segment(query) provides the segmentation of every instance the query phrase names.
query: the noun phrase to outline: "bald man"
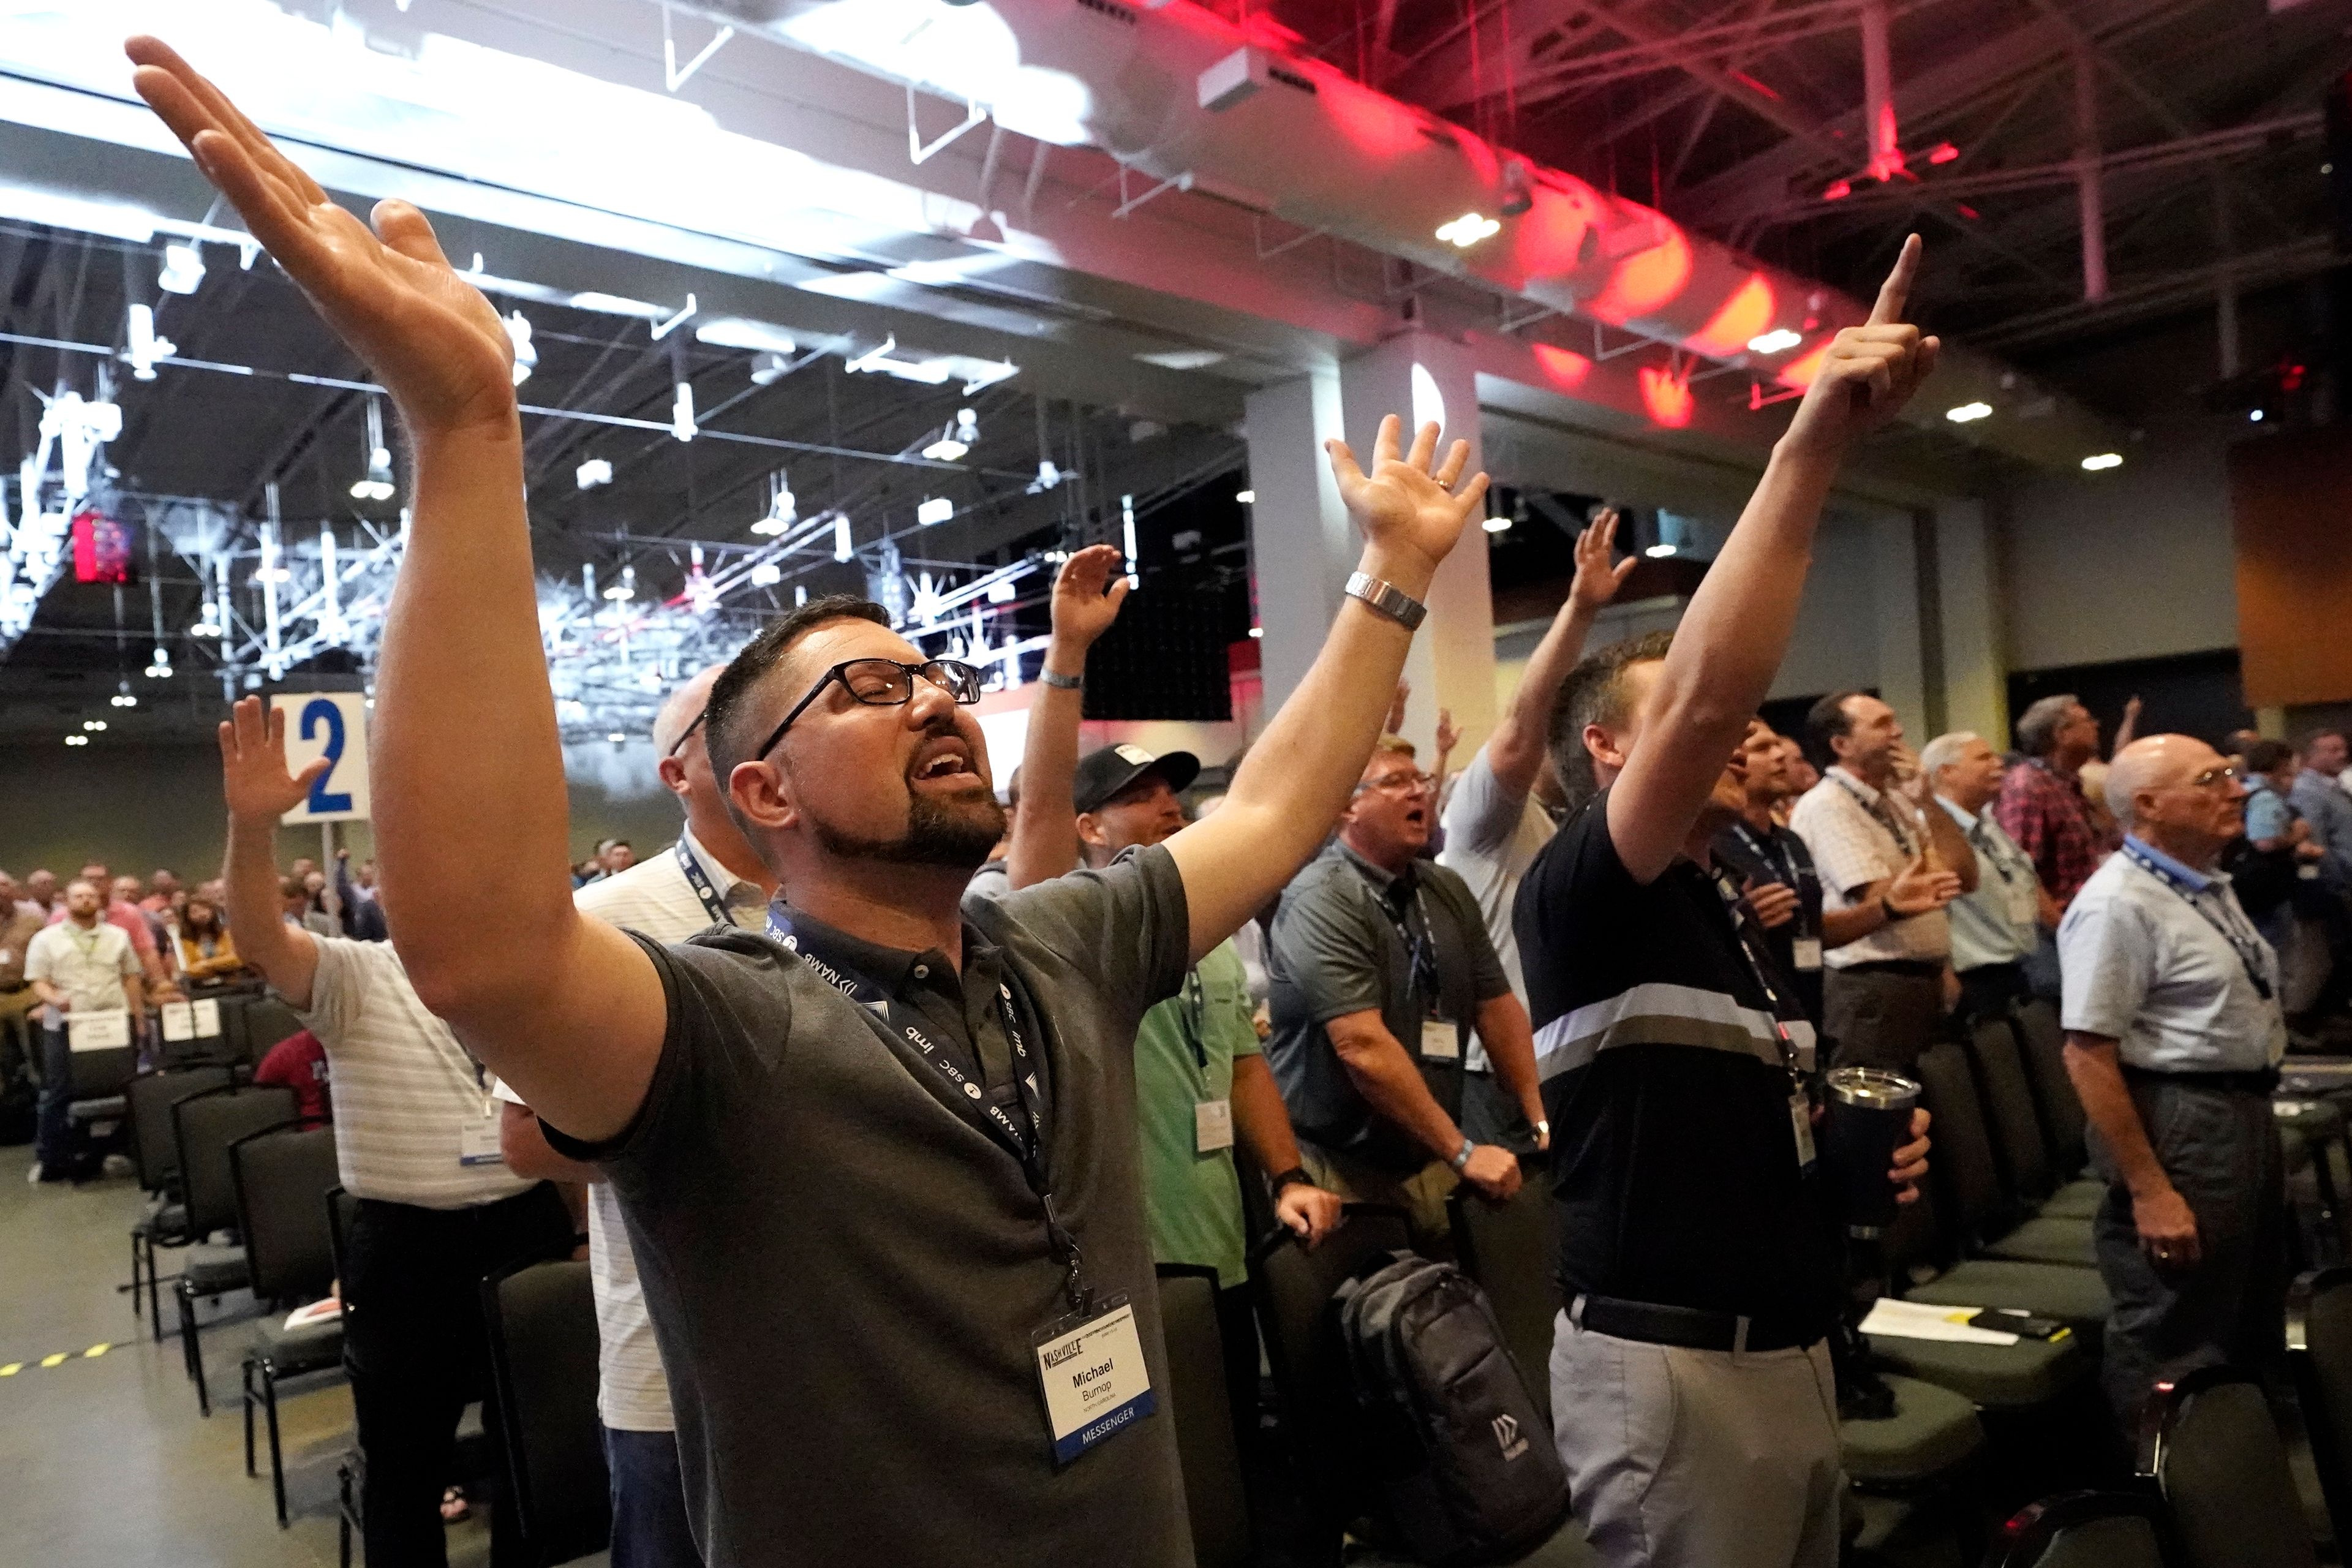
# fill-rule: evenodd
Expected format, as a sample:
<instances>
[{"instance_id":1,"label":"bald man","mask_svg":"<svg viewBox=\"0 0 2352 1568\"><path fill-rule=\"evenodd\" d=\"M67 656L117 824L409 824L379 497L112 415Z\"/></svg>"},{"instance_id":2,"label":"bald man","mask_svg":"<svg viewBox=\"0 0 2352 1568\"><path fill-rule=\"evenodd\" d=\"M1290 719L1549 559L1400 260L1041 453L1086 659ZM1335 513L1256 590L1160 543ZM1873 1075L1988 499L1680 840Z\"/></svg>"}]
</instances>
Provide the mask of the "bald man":
<instances>
[{"instance_id":1,"label":"bald man","mask_svg":"<svg viewBox=\"0 0 2352 1568\"><path fill-rule=\"evenodd\" d=\"M2103 1373L2109 1398L2130 1432L2153 1382L2221 1362L2260 1369L2281 1350L2285 1264L2282 1215L2283 1160L2269 1102L2286 1043L2277 960L2216 868L2223 848L2242 832L2245 790L2234 765L2200 740L2160 734L2135 742L2115 756L2106 781L2107 802L2128 837L2077 892L2059 928L2067 1068L2090 1119L2095 1156L2110 1187L2095 1221L2099 1269L2113 1299Z\"/></svg>"},{"instance_id":2,"label":"bald man","mask_svg":"<svg viewBox=\"0 0 2352 1568\"><path fill-rule=\"evenodd\" d=\"M561 1156L551 1148L533 1111L501 1082L500 1149L509 1170L520 1174L587 1186L590 1260L600 1335L598 1408L611 1482L611 1568L699 1568L701 1559L688 1531L670 1393L617 1197L599 1167ZM725 666L713 665L674 690L656 717L652 735L660 781L681 804L686 823L675 846L645 860L616 867L574 893L578 908L660 942L682 942L718 923L761 930L776 884L729 816L707 752L703 721L711 687Z\"/></svg>"}]
</instances>

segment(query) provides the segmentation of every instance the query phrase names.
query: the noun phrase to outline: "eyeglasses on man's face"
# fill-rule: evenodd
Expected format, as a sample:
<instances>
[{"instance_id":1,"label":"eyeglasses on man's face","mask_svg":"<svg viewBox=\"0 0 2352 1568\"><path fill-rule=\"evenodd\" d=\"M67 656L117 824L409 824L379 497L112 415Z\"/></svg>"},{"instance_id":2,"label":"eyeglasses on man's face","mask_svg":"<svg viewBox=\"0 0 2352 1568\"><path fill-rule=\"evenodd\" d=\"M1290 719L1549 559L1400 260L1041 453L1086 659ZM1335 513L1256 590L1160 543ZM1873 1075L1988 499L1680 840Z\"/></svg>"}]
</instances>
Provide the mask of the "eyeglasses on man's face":
<instances>
[{"instance_id":1,"label":"eyeglasses on man's face","mask_svg":"<svg viewBox=\"0 0 2352 1568\"><path fill-rule=\"evenodd\" d=\"M2219 785L2226 785L2242 782L2244 776L2243 770L2233 764L2225 763L2203 770L2190 777L2187 782L2192 788L2210 789Z\"/></svg>"},{"instance_id":2,"label":"eyeglasses on man's face","mask_svg":"<svg viewBox=\"0 0 2352 1568\"><path fill-rule=\"evenodd\" d=\"M1433 790L1436 784L1434 775L1416 771L1391 772L1377 778L1362 781L1358 786L1358 792L1378 791L1400 796Z\"/></svg>"},{"instance_id":3,"label":"eyeglasses on man's face","mask_svg":"<svg viewBox=\"0 0 2352 1568\"><path fill-rule=\"evenodd\" d=\"M675 757L701 727L708 716L707 705L685 729L666 753L665 757Z\"/></svg>"},{"instance_id":4,"label":"eyeglasses on man's face","mask_svg":"<svg viewBox=\"0 0 2352 1568\"><path fill-rule=\"evenodd\" d=\"M959 660L937 659L910 664L878 657L846 660L832 667L815 682L753 754L753 760L764 759L795 721L831 685L837 681L856 703L871 706L899 706L911 700L915 693L915 680L918 676L946 692L956 704L968 706L977 702L981 695L980 675L974 668Z\"/></svg>"}]
</instances>

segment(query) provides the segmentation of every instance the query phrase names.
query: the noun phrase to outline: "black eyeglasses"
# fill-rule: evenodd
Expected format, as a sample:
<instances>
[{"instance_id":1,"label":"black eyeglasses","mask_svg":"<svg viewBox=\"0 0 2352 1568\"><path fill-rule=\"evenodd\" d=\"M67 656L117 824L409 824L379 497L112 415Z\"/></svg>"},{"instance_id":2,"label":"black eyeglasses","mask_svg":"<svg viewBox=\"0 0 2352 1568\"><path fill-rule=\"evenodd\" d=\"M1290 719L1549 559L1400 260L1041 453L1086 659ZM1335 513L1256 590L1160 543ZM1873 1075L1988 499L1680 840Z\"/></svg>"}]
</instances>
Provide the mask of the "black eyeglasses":
<instances>
[{"instance_id":1,"label":"black eyeglasses","mask_svg":"<svg viewBox=\"0 0 2352 1568\"><path fill-rule=\"evenodd\" d=\"M675 757L704 722L708 714L707 705L685 729L665 755L668 757Z\"/></svg>"},{"instance_id":2,"label":"black eyeglasses","mask_svg":"<svg viewBox=\"0 0 2352 1568\"><path fill-rule=\"evenodd\" d=\"M893 706L908 703L914 695L914 679L919 675L943 690L959 705L974 705L981 697L980 675L974 668L959 660L936 659L912 665L877 657L844 661L829 668L797 703L755 752L752 760L763 760L793 722L832 683L838 681L856 701L865 705Z\"/></svg>"}]
</instances>

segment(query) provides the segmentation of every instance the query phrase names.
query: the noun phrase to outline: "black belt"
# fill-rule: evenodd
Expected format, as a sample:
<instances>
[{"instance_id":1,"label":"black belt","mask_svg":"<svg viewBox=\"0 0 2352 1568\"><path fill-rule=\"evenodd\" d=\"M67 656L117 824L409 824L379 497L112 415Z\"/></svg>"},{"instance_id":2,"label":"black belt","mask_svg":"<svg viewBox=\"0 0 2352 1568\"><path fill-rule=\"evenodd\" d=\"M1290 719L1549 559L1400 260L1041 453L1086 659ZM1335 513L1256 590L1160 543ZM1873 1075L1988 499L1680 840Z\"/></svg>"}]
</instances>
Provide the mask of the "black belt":
<instances>
[{"instance_id":1,"label":"black belt","mask_svg":"<svg viewBox=\"0 0 2352 1568\"><path fill-rule=\"evenodd\" d=\"M2176 1083L2185 1087L2268 1097L2278 1089L2282 1076L2277 1068L2239 1071L2171 1071L2144 1068L2122 1063L2124 1076L2128 1079Z\"/></svg>"},{"instance_id":2,"label":"black belt","mask_svg":"<svg viewBox=\"0 0 2352 1568\"><path fill-rule=\"evenodd\" d=\"M28 988L31 983L27 981L21 981L14 984L0 984L0 994L18 994Z\"/></svg>"},{"instance_id":3,"label":"black belt","mask_svg":"<svg viewBox=\"0 0 2352 1568\"><path fill-rule=\"evenodd\" d=\"M1917 978L1940 979L1945 965L1939 962L1925 960L1885 960L1862 962L1837 966L1831 972L1837 973L1888 973Z\"/></svg>"},{"instance_id":4,"label":"black belt","mask_svg":"<svg viewBox=\"0 0 2352 1568\"><path fill-rule=\"evenodd\" d=\"M1823 1331L1800 1330L1781 1321L1571 1292L1567 1316L1580 1328L1616 1338L1692 1349L1727 1352L1761 1352L1808 1346L1826 1337Z\"/></svg>"}]
</instances>

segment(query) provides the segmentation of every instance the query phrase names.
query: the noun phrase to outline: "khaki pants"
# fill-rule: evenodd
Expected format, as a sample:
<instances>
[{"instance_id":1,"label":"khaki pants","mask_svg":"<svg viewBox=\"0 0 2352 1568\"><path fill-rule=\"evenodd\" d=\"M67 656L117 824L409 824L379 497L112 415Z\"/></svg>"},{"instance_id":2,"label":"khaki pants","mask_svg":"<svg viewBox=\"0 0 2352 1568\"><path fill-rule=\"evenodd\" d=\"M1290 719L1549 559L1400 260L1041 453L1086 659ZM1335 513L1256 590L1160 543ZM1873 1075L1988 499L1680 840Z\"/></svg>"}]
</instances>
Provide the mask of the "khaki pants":
<instances>
[{"instance_id":1,"label":"khaki pants","mask_svg":"<svg viewBox=\"0 0 2352 1568\"><path fill-rule=\"evenodd\" d=\"M1585 1523L1591 1547L1606 1568L1834 1568L1839 1560L1843 1493L1833 1373L1825 1341L1807 1348L1739 1352L1692 1350L1620 1339L1579 1328L1562 1312L1556 1317L1550 1373L1556 1445L1569 1476L1575 1515Z\"/></svg>"},{"instance_id":2,"label":"khaki pants","mask_svg":"<svg viewBox=\"0 0 2352 1568\"><path fill-rule=\"evenodd\" d=\"M1414 1250L1436 1259L1450 1260L1454 1256L1446 1199L1460 1179L1448 1164L1433 1159L1415 1173L1395 1173L1346 1152L1328 1150L1302 1140L1300 1145L1302 1164L1316 1184L1349 1202L1397 1207L1406 1214Z\"/></svg>"}]
</instances>

